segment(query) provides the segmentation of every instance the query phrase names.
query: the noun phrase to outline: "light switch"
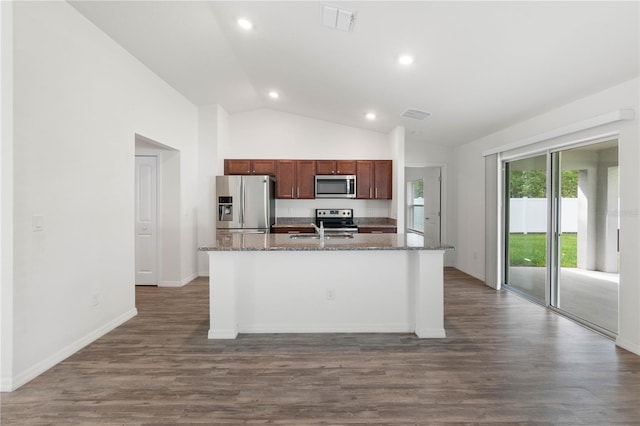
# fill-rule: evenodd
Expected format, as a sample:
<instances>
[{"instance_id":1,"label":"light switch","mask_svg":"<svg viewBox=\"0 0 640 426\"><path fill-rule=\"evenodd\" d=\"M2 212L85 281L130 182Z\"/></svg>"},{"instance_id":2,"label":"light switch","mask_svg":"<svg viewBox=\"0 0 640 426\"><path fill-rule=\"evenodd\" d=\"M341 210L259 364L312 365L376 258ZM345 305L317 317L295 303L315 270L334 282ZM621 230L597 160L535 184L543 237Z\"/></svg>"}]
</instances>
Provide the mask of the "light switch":
<instances>
[{"instance_id":1,"label":"light switch","mask_svg":"<svg viewBox=\"0 0 640 426\"><path fill-rule=\"evenodd\" d=\"M335 28L336 26L338 12L337 8L329 6L323 6L323 16L322 21L323 25L331 28Z\"/></svg>"},{"instance_id":2,"label":"light switch","mask_svg":"<svg viewBox=\"0 0 640 426\"><path fill-rule=\"evenodd\" d=\"M44 231L44 217L41 215L36 215L32 216L32 231L35 232L39 232Z\"/></svg>"},{"instance_id":3,"label":"light switch","mask_svg":"<svg viewBox=\"0 0 640 426\"><path fill-rule=\"evenodd\" d=\"M340 9L338 12L336 27L336 29L344 31L350 31L352 26L353 18L353 12L346 10Z\"/></svg>"}]
</instances>

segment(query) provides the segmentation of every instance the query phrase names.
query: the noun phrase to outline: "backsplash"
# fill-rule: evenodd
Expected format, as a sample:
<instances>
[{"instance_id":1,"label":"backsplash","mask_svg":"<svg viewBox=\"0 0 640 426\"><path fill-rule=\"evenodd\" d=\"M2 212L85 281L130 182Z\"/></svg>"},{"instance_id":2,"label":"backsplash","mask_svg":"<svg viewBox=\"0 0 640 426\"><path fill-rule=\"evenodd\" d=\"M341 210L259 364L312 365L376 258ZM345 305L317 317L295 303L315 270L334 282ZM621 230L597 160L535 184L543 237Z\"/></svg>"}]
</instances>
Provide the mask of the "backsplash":
<instances>
[{"instance_id":1,"label":"backsplash","mask_svg":"<svg viewBox=\"0 0 640 426\"><path fill-rule=\"evenodd\" d=\"M295 217L315 217L315 208L348 208L354 210L354 217L389 217L391 204L390 200L357 200L335 199L294 200L276 199L276 215L278 218Z\"/></svg>"}]
</instances>

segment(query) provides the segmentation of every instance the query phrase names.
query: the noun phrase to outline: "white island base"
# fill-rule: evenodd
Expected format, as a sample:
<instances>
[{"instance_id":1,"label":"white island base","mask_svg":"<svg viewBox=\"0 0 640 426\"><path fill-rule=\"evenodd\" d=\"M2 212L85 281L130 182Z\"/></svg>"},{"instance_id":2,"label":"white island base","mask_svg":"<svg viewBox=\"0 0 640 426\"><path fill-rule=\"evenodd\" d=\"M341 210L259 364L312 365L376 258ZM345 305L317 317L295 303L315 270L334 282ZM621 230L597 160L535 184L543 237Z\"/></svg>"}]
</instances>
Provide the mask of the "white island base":
<instances>
[{"instance_id":1,"label":"white island base","mask_svg":"<svg viewBox=\"0 0 640 426\"><path fill-rule=\"evenodd\" d=\"M209 251L210 269L210 329L208 335L209 339L234 339L240 333L404 332L414 332L420 338L445 338L443 298L443 264L444 250L427 250L357 250Z\"/></svg>"}]
</instances>

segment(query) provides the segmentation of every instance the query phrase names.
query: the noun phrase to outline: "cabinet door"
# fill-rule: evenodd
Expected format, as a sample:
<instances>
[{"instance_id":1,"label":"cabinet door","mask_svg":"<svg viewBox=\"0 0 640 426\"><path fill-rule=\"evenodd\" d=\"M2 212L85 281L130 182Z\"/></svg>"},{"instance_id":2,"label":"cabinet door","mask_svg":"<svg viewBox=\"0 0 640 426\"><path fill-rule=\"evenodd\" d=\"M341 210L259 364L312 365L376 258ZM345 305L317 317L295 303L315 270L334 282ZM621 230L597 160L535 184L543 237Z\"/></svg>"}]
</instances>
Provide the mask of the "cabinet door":
<instances>
[{"instance_id":1,"label":"cabinet door","mask_svg":"<svg viewBox=\"0 0 640 426\"><path fill-rule=\"evenodd\" d=\"M225 159L224 162L224 175L244 175L251 174L251 160L237 159Z\"/></svg>"},{"instance_id":2,"label":"cabinet door","mask_svg":"<svg viewBox=\"0 0 640 426\"><path fill-rule=\"evenodd\" d=\"M375 161L374 172L374 199L392 199L392 160L379 160Z\"/></svg>"},{"instance_id":3,"label":"cabinet door","mask_svg":"<svg viewBox=\"0 0 640 426\"><path fill-rule=\"evenodd\" d=\"M398 228L394 227L374 227L358 226L358 232L361 233L396 233Z\"/></svg>"},{"instance_id":4,"label":"cabinet door","mask_svg":"<svg viewBox=\"0 0 640 426\"><path fill-rule=\"evenodd\" d=\"M270 175L275 176L275 160L252 160L252 173L256 175Z\"/></svg>"},{"instance_id":5,"label":"cabinet door","mask_svg":"<svg viewBox=\"0 0 640 426\"><path fill-rule=\"evenodd\" d=\"M316 160L298 160L296 163L296 169L297 189L295 198L304 199L315 199L315 186L316 164Z\"/></svg>"},{"instance_id":6,"label":"cabinet door","mask_svg":"<svg viewBox=\"0 0 640 426\"><path fill-rule=\"evenodd\" d=\"M286 199L290 199L294 198L295 180L295 160L277 160L275 164L276 168L276 198Z\"/></svg>"},{"instance_id":7,"label":"cabinet door","mask_svg":"<svg viewBox=\"0 0 640 426\"><path fill-rule=\"evenodd\" d=\"M336 173L336 161L332 160L317 160L316 163L316 170L317 174L322 175L331 175Z\"/></svg>"},{"instance_id":8,"label":"cabinet door","mask_svg":"<svg viewBox=\"0 0 640 426\"><path fill-rule=\"evenodd\" d=\"M363 199L369 199L373 197L373 177L374 165L373 161L364 160L356 162L356 198Z\"/></svg>"},{"instance_id":9,"label":"cabinet door","mask_svg":"<svg viewBox=\"0 0 640 426\"><path fill-rule=\"evenodd\" d=\"M352 175L356 174L356 160L337 160L335 168L335 174L342 175Z\"/></svg>"}]
</instances>

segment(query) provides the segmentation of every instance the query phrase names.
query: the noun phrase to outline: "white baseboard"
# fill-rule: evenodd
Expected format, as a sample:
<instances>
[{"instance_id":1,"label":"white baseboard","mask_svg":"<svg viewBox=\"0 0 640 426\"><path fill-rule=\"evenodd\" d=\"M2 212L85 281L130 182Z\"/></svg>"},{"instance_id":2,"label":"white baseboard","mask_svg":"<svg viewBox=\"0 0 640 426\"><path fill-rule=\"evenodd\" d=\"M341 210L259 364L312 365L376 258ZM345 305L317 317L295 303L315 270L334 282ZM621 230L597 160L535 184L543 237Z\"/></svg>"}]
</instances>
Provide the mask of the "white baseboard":
<instances>
[{"instance_id":1,"label":"white baseboard","mask_svg":"<svg viewBox=\"0 0 640 426\"><path fill-rule=\"evenodd\" d=\"M178 281L161 281L158 285L158 287L181 287L185 284L182 284L182 282Z\"/></svg>"},{"instance_id":2,"label":"white baseboard","mask_svg":"<svg viewBox=\"0 0 640 426\"><path fill-rule=\"evenodd\" d=\"M635 354L640 356L640 344L628 341L628 340L618 337L616 340L616 345Z\"/></svg>"},{"instance_id":3,"label":"white baseboard","mask_svg":"<svg viewBox=\"0 0 640 426\"><path fill-rule=\"evenodd\" d=\"M183 286L189 283L199 277L199 273L197 272L195 272L181 281Z\"/></svg>"},{"instance_id":4,"label":"white baseboard","mask_svg":"<svg viewBox=\"0 0 640 426\"><path fill-rule=\"evenodd\" d=\"M398 323L396 324L333 324L329 325L325 324L312 324L306 325L278 324L250 325L239 325L239 333L406 333L414 331L414 325L409 323Z\"/></svg>"},{"instance_id":5,"label":"white baseboard","mask_svg":"<svg viewBox=\"0 0 640 426\"><path fill-rule=\"evenodd\" d=\"M446 338L446 333L444 328L439 328L441 329L428 329L416 330L415 333L416 334L418 338Z\"/></svg>"},{"instance_id":6,"label":"white baseboard","mask_svg":"<svg viewBox=\"0 0 640 426\"><path fill-rule=\"evenodd\" d=\"M13 391L32 380L38 376L88 345L137 315L137 310L135 308L127 312L112 320L45 359L39 362L11 379L3 379L2 384L2 392L8 392Z\"/></svg>"},{"instance_id":7,"label":"white baseboard","mask_svg":"<svg viewBox=\"0 0 640 426\"><path fill-rule=\"evenodd\" d=\"M195 273L185 278L180 281L161 281L158 285L158 287L182 287L189 283L195 279L198 278L198 273Z\"/></svg>"},{"instance_id":8,"label":"white baseboard","mask_svg":"<svg viewBox=\"0 0 640 426\"><path fill-rule=\"evenodd\" d=\"M12 385L13 382L11 378L2 378L0 381L0 392L12 392L14 389Z\"/></svg>"},{"instance_id":9,"label":"white baseboard","mask_svg":"<svg viewBox=\"0 0 640 426\"><path fill-rule=\"evenodd\" d=\"M238 332L239 331L230 329L226 330L218 330L214 331L210 329L208 332L208 339L234 339L238 336Z\"/></svg>"}]
</instances>

